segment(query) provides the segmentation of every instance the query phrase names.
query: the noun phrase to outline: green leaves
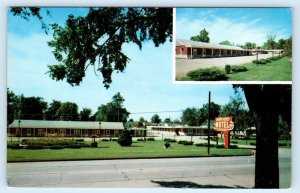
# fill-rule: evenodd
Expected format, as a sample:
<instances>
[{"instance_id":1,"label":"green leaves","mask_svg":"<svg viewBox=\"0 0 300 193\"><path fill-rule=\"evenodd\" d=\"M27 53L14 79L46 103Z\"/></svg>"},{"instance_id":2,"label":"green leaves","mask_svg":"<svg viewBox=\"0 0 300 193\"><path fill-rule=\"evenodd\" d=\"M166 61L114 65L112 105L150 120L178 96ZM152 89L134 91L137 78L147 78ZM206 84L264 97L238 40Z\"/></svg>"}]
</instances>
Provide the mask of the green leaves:
<instances>
[{"instance_id":1,"label":"green leaves","mask_svg":"<svg viewBox=\"0 0 300 193\"><path fill-rule=\"evenodd\" d=\"M53 36L53 40L48 42L49 46L54 48L53 53L57 61L62 63L59 65L53 65L49 66L50 74L51 79L62 80L66 78L67 82L73 85L79 85L85 75L85 70L92 64L98 72L102 73L104 87L108 88L112 81L112 71L123 72L130 59L122 50L122 44L131 42L137 44L142 50L142 43L146 40L152 40L155 46L162 44L168 39L172 42L172 8L166 8L159 9L153 8L91 8L87 16L83 17L76 17L70 14L66 22L66 26L62 27L57 24L52 24Z\"/></svg>"}]
</instances>

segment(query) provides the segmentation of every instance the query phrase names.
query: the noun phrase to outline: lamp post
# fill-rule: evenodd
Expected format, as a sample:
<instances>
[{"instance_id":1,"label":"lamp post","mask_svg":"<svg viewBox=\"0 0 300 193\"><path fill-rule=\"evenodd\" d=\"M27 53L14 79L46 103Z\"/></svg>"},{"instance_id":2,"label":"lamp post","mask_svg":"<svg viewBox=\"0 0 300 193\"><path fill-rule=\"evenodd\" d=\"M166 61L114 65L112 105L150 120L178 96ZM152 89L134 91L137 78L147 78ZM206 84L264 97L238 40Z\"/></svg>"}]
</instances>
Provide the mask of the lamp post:
<instances>
[{"instance_id":1,"label":"lamp post","mask_svg":"<svg viewBox=\"0 0 300 193\"><path fill-rule=\"evenodd\" d=\"M21 134L20 128L21 120L19 120L18 123L18 141L20 144L20 132Z\"/></svg>"},{"instance_id":2,"label":"lamp post","mask_svg":"<svg viewBox=\"0 0 300 193\"><path fill-rule=\"evenodd\" d=\"M101 122L99 122L99 141L100 143L101 130Z\"/></svg>"}]
</instances>

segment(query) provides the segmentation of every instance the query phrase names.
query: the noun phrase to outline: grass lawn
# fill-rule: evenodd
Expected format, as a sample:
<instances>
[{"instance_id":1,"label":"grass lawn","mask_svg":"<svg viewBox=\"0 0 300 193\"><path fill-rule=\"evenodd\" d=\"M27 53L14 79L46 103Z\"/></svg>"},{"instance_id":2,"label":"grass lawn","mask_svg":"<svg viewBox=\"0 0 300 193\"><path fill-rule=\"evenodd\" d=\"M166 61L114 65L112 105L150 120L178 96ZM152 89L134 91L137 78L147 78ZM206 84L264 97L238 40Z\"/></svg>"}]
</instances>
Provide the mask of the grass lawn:
<instances>
[{"instance_id":1,"label":"grass lawn","mask_svg":"<svg viewBox=\"0 0 300 193\"><path fill-rule=\"evenodd\" d=\"M208 156L206 147L189 146L185 146L177 143L171 143L171 149L167 149L163 148L164 141L157 141L137 142L133 143L131 147L122 147L116 142L100 142L99 148L89 148L73 149L67 148L59 150L45 149L36 150L20 149L7 149L7 158L8 162L19 161L30 161L63 160L74 160L97 159L104 159L127 158L155 158L178 157L187 157L204 156ZM251 150L245 149L223 149L211 148L210 151L212 156L227 156L248 155L252 154Z\"/></svg>"},{"instance_id":2,"label":"grass lawn","mask_svg":"<svg viewBox=\"0 0 300 193\"><path fill-rule=\"evenodd\" d=\"M264 64L260 64L257 66L256 64L250 63L243 64L242 66L244 66L249 70L245 72L240 72L236 73L228 74L229 79L227 80L232 81L263 81L291 81L292 79L292 63L290 62L288 57L283 57L283 58L273 61L270 63Z\"/></svg>"}]
</instances>

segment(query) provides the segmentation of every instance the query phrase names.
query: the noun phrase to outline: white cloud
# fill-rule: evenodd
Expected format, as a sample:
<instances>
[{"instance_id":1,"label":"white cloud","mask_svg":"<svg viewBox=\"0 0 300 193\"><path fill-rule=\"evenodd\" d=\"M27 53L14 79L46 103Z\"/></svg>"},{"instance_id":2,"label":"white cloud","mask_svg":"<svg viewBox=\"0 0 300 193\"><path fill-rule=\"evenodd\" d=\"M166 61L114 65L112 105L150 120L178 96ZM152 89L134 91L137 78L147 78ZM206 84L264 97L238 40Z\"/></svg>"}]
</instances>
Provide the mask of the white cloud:
<instances>
[{"instance_id":1,"label":"white cloud","mask_svg":"<svg viewBox=\"0 0 300 193\"><path fill-rule=\"evenodd\" d=\"M270 30L265 27L256 25L260 20L260 18L255 18L247 23L240 20L234 19L230 20L230 19L218 17L214 17L214 19L208 21L204 18L191 20L184 18L177 19L176 24L176 34L177 38L188 39L192 36L199 34L200 31L205 28L209 33L210 40L214 43L218 43L227 40L236 44L243 44L246 42L254 42L258 45L264 44L262 43L266 41L266 36Z\"/></svg>"}]
</instances>

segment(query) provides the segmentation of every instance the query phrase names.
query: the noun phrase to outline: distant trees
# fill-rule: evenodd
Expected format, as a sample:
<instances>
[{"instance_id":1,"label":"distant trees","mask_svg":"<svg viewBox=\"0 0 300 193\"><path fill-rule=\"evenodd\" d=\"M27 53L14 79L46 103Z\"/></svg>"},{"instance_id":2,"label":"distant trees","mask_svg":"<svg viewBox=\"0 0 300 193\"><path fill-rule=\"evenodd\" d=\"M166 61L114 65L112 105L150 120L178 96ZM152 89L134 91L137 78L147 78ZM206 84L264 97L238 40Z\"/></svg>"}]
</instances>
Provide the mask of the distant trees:
<instances>
[{"instance_id":1,"label":"distant trees","mask_svg":"<svg viewBox=\"0 0 300 193\"><path fill-rule=\"evenodd\" d=\"M91 117L92 110L88 108L83 108L79 113L79 121L90 121Z\"/></svg>"},{"instance_id":2,"label":"distant trees","mask_svg":"<svg viewBox=\"0 0 300 193\"><path fill-rule=\"evenodd\" d=\"M64 102L66 103L62 103L58 110L57 109L56 115L59 120L69 121L73 121L78 120L78 107L76 103L68 102Z\"/></svg>"},{"instance_id":3,"label":"distant trees","mask_svg":"<svg viewBox=\"0 0 300 193\"><path fill-rule=\"evenodd\" d=\"M234 43L232 43L227 40L221 42L218 44L223 45L234 46Z\"/></svg>"},{"instance_id":4,"label":"distant trees","mask_svg":"<svg viewBox=\"0 0 300 193\"><path fill-rule=\"evenodd\" d=\"M126 123L129 113L126 108L123 107L123 102L125 101L124 99L119 92L117 94L112 97L112 101L104 105L104 104L98 107L98 111L97 111L95 116L97 121L102 121L117 122L121 122Z\"/></svg>"},{"instance_id":5,"label":"distant trees","mask_svg":"<svg viewBox=\"0 0 300 193\"><path fill-rule=\"evenodd\" d=\"M246 42L242 47L242 48L247 49L255 49L257 47L256 44L257 43Z\"/></svg>"},{"instance_id":6,"label":"distant trees","mask_svg":"<svg viewBox=\"0 0 300 193\"><path fill-rule=\"evenodd\" d=\"M209 33L210 32L206 31L206 29L204 29L200 31L199 34L200 35L192 36L190 39L194 41L205 42L209 43L210 42Z\"/></svg>"},{"instance_id":7,"label":"distant trees","mask_svg":"<svg viewBox=\"0 0 300 193\"><path fill-rule=\"evenodd\" d=\"M59 101L53 100L53 101L46 110L45 113L45 120L57 120L60 118L57 116L57 112L61 105L61 102Z\"/></svg>"},{"instance_id":8,"label":"distant trees","mask_svg":"<svg viewBox=\"0 0 300 193\"><path fill-rule=\"evenodd\" d=\"M159 124L161 121L160 117L156 114L154 114L151 118L151 122L154 123Z\"/></svg>"}]
</instances>

